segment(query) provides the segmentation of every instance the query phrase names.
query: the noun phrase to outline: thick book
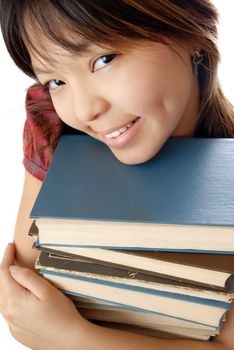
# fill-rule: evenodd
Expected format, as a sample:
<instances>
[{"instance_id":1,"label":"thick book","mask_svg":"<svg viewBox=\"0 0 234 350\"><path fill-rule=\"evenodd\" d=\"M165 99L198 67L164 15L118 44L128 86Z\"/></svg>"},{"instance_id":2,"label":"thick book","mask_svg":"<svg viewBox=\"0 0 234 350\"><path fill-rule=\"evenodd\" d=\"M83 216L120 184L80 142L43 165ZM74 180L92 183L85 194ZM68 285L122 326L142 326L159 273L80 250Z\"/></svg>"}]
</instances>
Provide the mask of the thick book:
<instances>
[{"instance_id":1,"label":"thick book","mask_svg":"<svg viewBox=\"0 0 234 350\"><path fill-rule=\"evenodd\" d=\"M86 135L63 135L56 149L52 163L31 213L31 217L36 219L36 224L39 230L39 244L48 244L86 246L131 249L143 249L183 251L224 252L234 254L234 139L176 138L170 138L155 157L143 164L135 165L126 165L119 162L105 144Z\"/></svg>"},{"instance_id":2,"label":"thick book","mask_svg":"<svg viewBox=\"0 0 234 350\"><path fill-rule=\"evenodd\" d=\"M83 317L92 321L102 321L115 324L121 324L126 326L130 325L131 326L142 327L146 329L165 332L172 335L185 336L185 337L201 339L219 334L219 329L212 327L200 325L199 324L200 328L193 325L198 325L187 321L180 320L166 316L159 315L154 313L146 312L141 312L134 310L124 308L120 306L110 307L105 305L101 305L97 308L98 307L92 307L91 303L86 303L82 302L75 302L76 307L77 306L80 313ZM124 327L125 330L127 327Z\"/></svg>"},{"instance_id":3,"label":"thick book","mask_svg":"<svg viewBox=\"0 0 234 350\"><path fill-rule=\"evenodd\" d=\"M205 296L200 295L198 296L186 294L183 290L183 294L169 290L163 290L157 289L156 284L150 283L146 285L140 283L136 284L132 284L130 280L134 277L134 273L129 279L127 284L127 277L123 283L117 278L108 280L100 277L94 277L86 273L70 273L68 269L58 269L53 267L49 267L49 261L43 263L40 259L42 254L44 255L47 253L41 253L37 262L36 267L44 277L50 281L58 288L69 294L78 295L94 299L98 299L112 302L143 310L160 313L166 315L218 327L223 316L228 309L230 309L231 299L228 298L222 299L225 294L219 293L214 298L210 296L215 294L207 290ZM219 294L220 298L217 301Z\"/></svg>"},{"instance_id":4,"label":"thick book","mask_svg":"<svg viewBox=\"0 0 234 350\"><path fill-rule=\"evenodd\" d=\"M38 249L49 253L60 254L65 257L78 258L84 258L98 264L102 264L129 270L133 270L141 273L158 276L163 278L175 280L179 282L185 282L225 291L230 291L234 290L234 255L224 254L187 253L177 252L164 252L135 250L114 250L99 248L85 248L74 246L67 246L63 247L53 246L46 246L40 245L36 242L33 246Z\"/></svg>"},{"instance_id":5,"label":"thick book","mask_svg":"<svg viewBox=\"0 0 234 350\"><path fill-rule=\"evenodd\" d=\"M193 322L179 319L172 317L155 313L147 312L140 311L119 305L86 298L76 297L70 297L79 311L85 318L92 320L99 320L111 322L115 322L125 324L129 324L133 325L147 328L152 329L162 329L166 331L174 332L183 330L183 332L194 333L213 336L219 333L219 328L214 327Z\"/></svg>"},{"instance_id":6,"label":"thick book","mask_svg":"<svg viewBox=\"0 0 234 350\"><path fill-rule=\"evenodd\" d=\"M127 289L129 285L142 288L149 288L163 292L167 292L180 294L215 300L226 301L230 301L231 298L234 298L234 280L228 287L227 291L220 291L209 286L204 286L196 285L190 281L190 283L163 278L153 275L145 274L144 272L140 273L134 270L128 270L124 269L92 262L93 261L76 258L69 258L62 255L47 253L49 252L41 252L38 257L35 267L38 269L61 272L74 276L83 276L94 280L98 280L100 283L111 282L125 285Z\"/></svg>"},{"instance_id":7,"label":"thick book","mask_svg":"<svg viewBox=\"0 0 234 350\"><path fill-rule=\"evenodd\" d=\"M94 323L107 328L122 330L139 334L151 336L159 338L168 339L176 339L180 338L184 339L203 340L203 341L210 340L210 336L208 335L192 334L187 334L183 331L179 332L177 331L176 333L155 329L146 328L133 325L124 324L120 323L105 321L100 321L98 320L94 322Z\"/></svg>"}]
</instances>

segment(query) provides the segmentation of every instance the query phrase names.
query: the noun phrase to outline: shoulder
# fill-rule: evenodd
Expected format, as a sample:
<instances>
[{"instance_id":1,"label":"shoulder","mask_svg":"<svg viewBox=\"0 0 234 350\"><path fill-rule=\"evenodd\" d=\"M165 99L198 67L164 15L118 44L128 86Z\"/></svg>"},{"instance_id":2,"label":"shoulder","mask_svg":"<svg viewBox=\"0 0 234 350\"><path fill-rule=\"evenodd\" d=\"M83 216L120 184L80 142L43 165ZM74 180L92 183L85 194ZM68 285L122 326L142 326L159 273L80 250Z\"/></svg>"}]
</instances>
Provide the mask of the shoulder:
<instances>
[{"instance_id":1,"label":"shoulder","mask_svg":"<svg viewBox=\"0 0 234 350\"><path fill-rule=\"evenodd\" d=\"M29 172L40 180L43 180L53 157L53 153L63 128L63 124L56 112L54 108L48 91L42 85L34 85L27 90L26 99L26 119L23 134L23 142L24 158L23 162L27 171Z\"/></svg>"}]
</instances>

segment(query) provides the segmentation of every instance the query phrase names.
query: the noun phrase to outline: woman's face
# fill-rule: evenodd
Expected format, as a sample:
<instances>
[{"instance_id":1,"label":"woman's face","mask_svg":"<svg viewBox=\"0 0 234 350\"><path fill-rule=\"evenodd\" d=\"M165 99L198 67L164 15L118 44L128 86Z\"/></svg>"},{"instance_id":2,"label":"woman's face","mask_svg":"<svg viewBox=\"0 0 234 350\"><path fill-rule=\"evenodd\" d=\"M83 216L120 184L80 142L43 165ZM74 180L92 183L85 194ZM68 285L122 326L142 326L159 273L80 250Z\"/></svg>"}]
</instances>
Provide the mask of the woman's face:
<instances>
[{"instance_id":1,"label":"woman's face","mask_svg":"<svg viewBox=\"0 0 234 350\"><path fill-rule=\"evenodd\" d=\"M59 116L65 123L90 135L106 144L120 161L127 164L135 164L145 162L155 155L170 136L192 136L198 119L198 106L199 96L197 76L193 74L191 64L191 54L177 45L173 45L173 48L161 43L153 43L139 42L139 46L124 52L104 49L98 46L92 45L84 52L78 55L72 54L49 42L44 42L44 48L53 60L49 61L38 59L35 54L31 53L33 67L40 83L48 85L54 106Z\"/></svg>"}]
</instances>

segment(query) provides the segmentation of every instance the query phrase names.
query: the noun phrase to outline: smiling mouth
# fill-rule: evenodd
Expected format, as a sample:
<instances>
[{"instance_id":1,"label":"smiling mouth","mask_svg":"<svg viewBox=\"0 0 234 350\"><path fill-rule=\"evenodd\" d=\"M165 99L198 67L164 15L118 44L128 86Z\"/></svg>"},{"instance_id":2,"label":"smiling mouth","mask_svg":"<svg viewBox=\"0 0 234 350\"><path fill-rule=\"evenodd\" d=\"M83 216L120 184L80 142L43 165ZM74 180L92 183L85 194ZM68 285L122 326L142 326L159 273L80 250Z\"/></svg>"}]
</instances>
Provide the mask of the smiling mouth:
<instances>
[{"instance_id":1,"label":"smiling mouth","mask_svg":"<svg viewBox=\"0 0 234 350\"><path fill-rule=\"evenodd\" d=\"M107 134L105 134L105 137L109 139L113 139L118 137L122 134L134 124L139 118L138 116L136 119L129 123L124 126L123 126L118 129L114 130L114 131Z\"/></svg>"}]
</instances>

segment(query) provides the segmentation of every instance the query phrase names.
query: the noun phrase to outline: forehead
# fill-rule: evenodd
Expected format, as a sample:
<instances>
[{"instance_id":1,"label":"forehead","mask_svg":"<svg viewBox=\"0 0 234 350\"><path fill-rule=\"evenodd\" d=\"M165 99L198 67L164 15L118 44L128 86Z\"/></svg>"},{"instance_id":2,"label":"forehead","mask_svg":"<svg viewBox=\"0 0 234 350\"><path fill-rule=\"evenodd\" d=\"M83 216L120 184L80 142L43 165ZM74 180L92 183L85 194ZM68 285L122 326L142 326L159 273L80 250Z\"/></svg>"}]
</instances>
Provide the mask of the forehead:
<instances>
[{"instance_id":1,"label":"forehead","mask_svg":"<svg viewBox=\"0 0 234 350\"><path fill-rule=\"evenodd\" d=\"M38 20L34 18L30 12L25 12L23 20L24 25L23 25L21 34L22 38L32 60L46 61L49 63L56 60L56 56L59 60L59 57L64 56L68 57L72 55L80 56L87 53L90 53L98 47L104 47L104 45L98 44L98 45L82 34L77 32L76 28L66 24L65 22L59 19L55 19L51 18L50 26L43 26L39 18ZM51 17L51 13L47 14Z\"/></svg>"},{"instance_id":2,"label":"forehead","mask_svg":"<svg viewBox=\"0 0 234 350\"><path fill-rule=\"evenodd\" d=\"M37 30L29 30L27 39L25 40L25 44L29 53L31 59L31 63L36 74L45 67L62 68L60 62L65 60L69 61L69 59L81 57L85 55L90 55L96 52L100 51L101 47L95 44L86 38L80 35L75 36L73 33L67 32L66 34L69 39L69 44L73 47L66 47L66 42L61 42L53 41L49 38L44 35L40 35ZM35 69L36 66L39 69Z\"/></svg>"},{"instance_id":3,"label":"forehead","mask_svg":"<svg viewBox=\"0 0 234 350\"><path fill-rule=\"evenodd\" d=\"M59 57L72 55L79 56L97 51L101 49L112 50L121 50L122 52L126 52L136 45L136 39L118 36L119 37L114 39L109 29L108 33L100 31L100 27L95 29L95 24L89 26L79 23L73 22L56 11L56 9L50 4L46 11L36 12L31 10L29 6L23 14L22 20L21 35L27 50L32 58L49 62L55 60L55 56Z\"/></svg>"},{"instance_id":4,"label":"forehead","mask_svg":"<svg viewBox=\"0 0 234 350\"><path fill-rule=\"evenodd\" d=\"M75 35L68 31L63 31L63 37L60 41L56 38L51 38L42 33L36 28L28 28L26 39L24 36L24 41L27 48L30 53L35 56L40 55L52 53L56 55L67 55L68 53L73 51L77 55L81 55L85 53L89 53L95 44L88 39L80 35Z\"/></svg>"}]
</instances>

